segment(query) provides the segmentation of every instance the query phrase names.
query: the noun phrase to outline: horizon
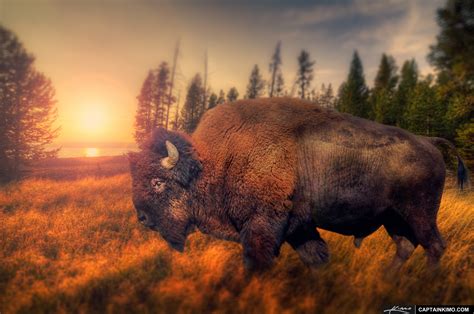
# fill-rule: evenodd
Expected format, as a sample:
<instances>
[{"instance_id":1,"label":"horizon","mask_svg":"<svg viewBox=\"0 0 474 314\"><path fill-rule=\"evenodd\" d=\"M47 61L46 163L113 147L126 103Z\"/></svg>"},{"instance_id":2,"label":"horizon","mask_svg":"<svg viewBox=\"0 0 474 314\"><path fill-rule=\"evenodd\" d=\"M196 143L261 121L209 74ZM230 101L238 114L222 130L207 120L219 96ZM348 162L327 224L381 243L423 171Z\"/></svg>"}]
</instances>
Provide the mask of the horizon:
<instances>
[{"instance_id":1,"label":"horizon","mask_svg":"<svg viewBox=\"0 0 474 314\"><path fill-rule=\"evenodd\" d=\"M254 64L258 64L264 77L268 77L268 64L276 43L282 40L283 71L286 89L291 90L296 70L296 58L301 49L306 49L316 62L314 88L319 89L322 83L332 85L335 92L346 77L353 51L357 49L363 62L367 85L371 86L382 53L393 55L399 67L407 59L415 58L422 75L433 73L433 69L426 61L429 45L434 43L438 29L434 13L445 1L409 1L395 0L382 3L374 1L320 1L316 3L279 1L268 7L266 1L229 3L225 2L217 3L206 1L200 4L183 1L177 2L122 1L88 2L46 0L42 1L22 1L0 0L0 19L2 24L16 34L27 50L36 57L35 67L51 79L56 90L56 97L59 114L56 125L63 127L54 144L75 143L87 143L91 146L101 143L133 143L133 124L137 102L136 97L149 70L158 66L163 60L170 63L177 40L181 43L175 95L180 93L182 106L189 81L195 73L203 73L206 50L209 57L209 85L217 94L222 88L226 93L231 86L236 86L242 99L249 74Z\"/></svg>"},{"instance_id":2,"label":"horizon","mask_svg":"<svg viewBox=\"0 0 474 314\"><path fill-rule=\"evenodd\" d=\"M128 152L137 150L138 146L135 142L98 142L94 143L88 142L68 142L64 143L60 143L49 145L50 148L60 148L57 156L58 158L95 157L119 156L121 155L129 153Z\"/></svg>"}]
</instances>

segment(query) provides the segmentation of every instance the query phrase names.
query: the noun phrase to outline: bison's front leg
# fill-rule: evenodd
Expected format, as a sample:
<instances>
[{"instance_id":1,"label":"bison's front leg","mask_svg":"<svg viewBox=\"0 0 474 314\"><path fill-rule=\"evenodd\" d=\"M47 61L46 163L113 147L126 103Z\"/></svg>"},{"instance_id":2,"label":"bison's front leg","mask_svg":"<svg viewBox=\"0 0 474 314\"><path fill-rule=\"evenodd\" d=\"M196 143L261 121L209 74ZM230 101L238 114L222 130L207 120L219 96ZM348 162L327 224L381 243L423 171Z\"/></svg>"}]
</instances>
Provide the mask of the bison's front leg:
<instances>
[{"instance_id":1,"label":"bison's front leg","mask_svg":"<svg viewBox=\"0 0 474 314\"><path fill-rule=\"evenodd\" d=\"M282 212L278 212L274 210L259 211L244 224L240 234L243 251L245 266L249 271L262 271L269 268L272 265L274 257L278 255L283 241L284 233L288 223L288 213Z\"/></svg>"},{"instance_id":2,"label":"bison's front leg","mask_svg":"<svg viewBox=\"0 0 474 314\"><path fill-rule=\"evenodd\" d=\"M307 265L311 267L316 267L321 265L327 262L329 258L329 254L327 245L325 241L321 238L319 233L314 226L305 226L297 228L291 235L287 236L286 240L293 248L299 255L302 261Z\"/></svg>"}]
</instances>

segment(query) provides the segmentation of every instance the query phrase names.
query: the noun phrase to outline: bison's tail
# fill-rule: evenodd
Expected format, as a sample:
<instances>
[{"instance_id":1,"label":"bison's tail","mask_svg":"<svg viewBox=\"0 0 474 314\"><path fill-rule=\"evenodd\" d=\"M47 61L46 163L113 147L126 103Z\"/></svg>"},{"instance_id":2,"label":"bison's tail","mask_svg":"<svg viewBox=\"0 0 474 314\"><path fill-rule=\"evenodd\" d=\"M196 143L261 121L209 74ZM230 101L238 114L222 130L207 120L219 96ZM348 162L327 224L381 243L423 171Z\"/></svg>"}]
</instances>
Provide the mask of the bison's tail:
<instances>
[{"instance_id":1,"label":"bison's tail","mask_svg":"<svg viewBox=\"0 0 474 314\"><path fill-rule=\"evenodd\" d=\"M435 137L422 137L426 140L432 144L436 146L440 146L444 145L448 147L454 154L457 158L458 163L457 172L457 180L458 186L460 190L463 190L464 188L468 183L469 176L468 174L468 170L458 152L455 146L449 141L443 138Z\"/></svg>"}]
</instances>

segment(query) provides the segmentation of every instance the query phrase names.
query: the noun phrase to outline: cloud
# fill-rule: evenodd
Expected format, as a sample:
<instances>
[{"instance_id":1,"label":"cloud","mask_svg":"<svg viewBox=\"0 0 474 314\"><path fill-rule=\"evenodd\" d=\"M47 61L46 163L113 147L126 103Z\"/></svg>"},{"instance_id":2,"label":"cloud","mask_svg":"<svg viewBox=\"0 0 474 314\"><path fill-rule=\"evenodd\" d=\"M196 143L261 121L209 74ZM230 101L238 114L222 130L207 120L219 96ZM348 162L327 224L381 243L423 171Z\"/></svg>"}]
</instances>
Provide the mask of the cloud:
<instances>
[{"instance_id":1,"label":"cloud","mask_svg":"<svg viewBox=\"0 0 474 314\"><path fill-rule=\"evenodd\" d=\"M307 7L291 9L285 12L283 17L289 25L299 26L318 25L330 22L331 23L343 22L354 17L368 18L370 19L374 17L396 14L404 10L408 2L401 0L380 1L360 0L355 0L355 1L343 3L339 2L335 2L330 4L317 4L307 8Z\"/></svg>"},{"instance_id":2,"label":"cloud","mask_svg":"<svg viewBox=\"0 0 474 314\"><path fill-rule=\"evenodd\" d=\"M303 38L317 41L319 49L326 49L331 52L325 56L331 58L322 62L329 62L338 56L340 61L331 63L339 73L341 68L347 69L345 64L341 65L341 55L346 54L349 58L355 48L359 51L366 69L367 80L370 84L377 69L381 54L385 52L394 56L400 66L404 60L415 58L418 62L420 71L425 74L433 71L426 59L430 45L435 42L435 37L438 31L435 19L435 10L444 4L444 0L429 1L425 0L412 1L404 0L378 1L361 0L317 4L305 7L290 8L282 15L283 25L287 25L288 31L285 33L289 39ZM336 77L335 73L320 73L321 77Z\"/></svg>"}]
</instances>

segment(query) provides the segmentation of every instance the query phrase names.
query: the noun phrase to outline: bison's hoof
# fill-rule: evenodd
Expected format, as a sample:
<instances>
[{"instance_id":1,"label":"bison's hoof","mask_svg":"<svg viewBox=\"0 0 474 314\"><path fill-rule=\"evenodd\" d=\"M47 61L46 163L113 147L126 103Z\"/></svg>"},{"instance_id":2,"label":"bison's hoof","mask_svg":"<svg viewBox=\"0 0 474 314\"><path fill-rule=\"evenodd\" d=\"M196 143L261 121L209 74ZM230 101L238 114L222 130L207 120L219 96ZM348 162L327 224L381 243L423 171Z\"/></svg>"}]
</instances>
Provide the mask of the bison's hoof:
<instances>
[{"instance_id":1,"label":"bison's hoof","mask_svg":"<svg viewBox=\"0 0 474 314\"><path fill-rule=\"evenodd\" d=\"M365 238L360 238L354 237L354 242L353 240L354 245L356 248L360 248L363 240Z\"/></svg>"}]
</instances>

